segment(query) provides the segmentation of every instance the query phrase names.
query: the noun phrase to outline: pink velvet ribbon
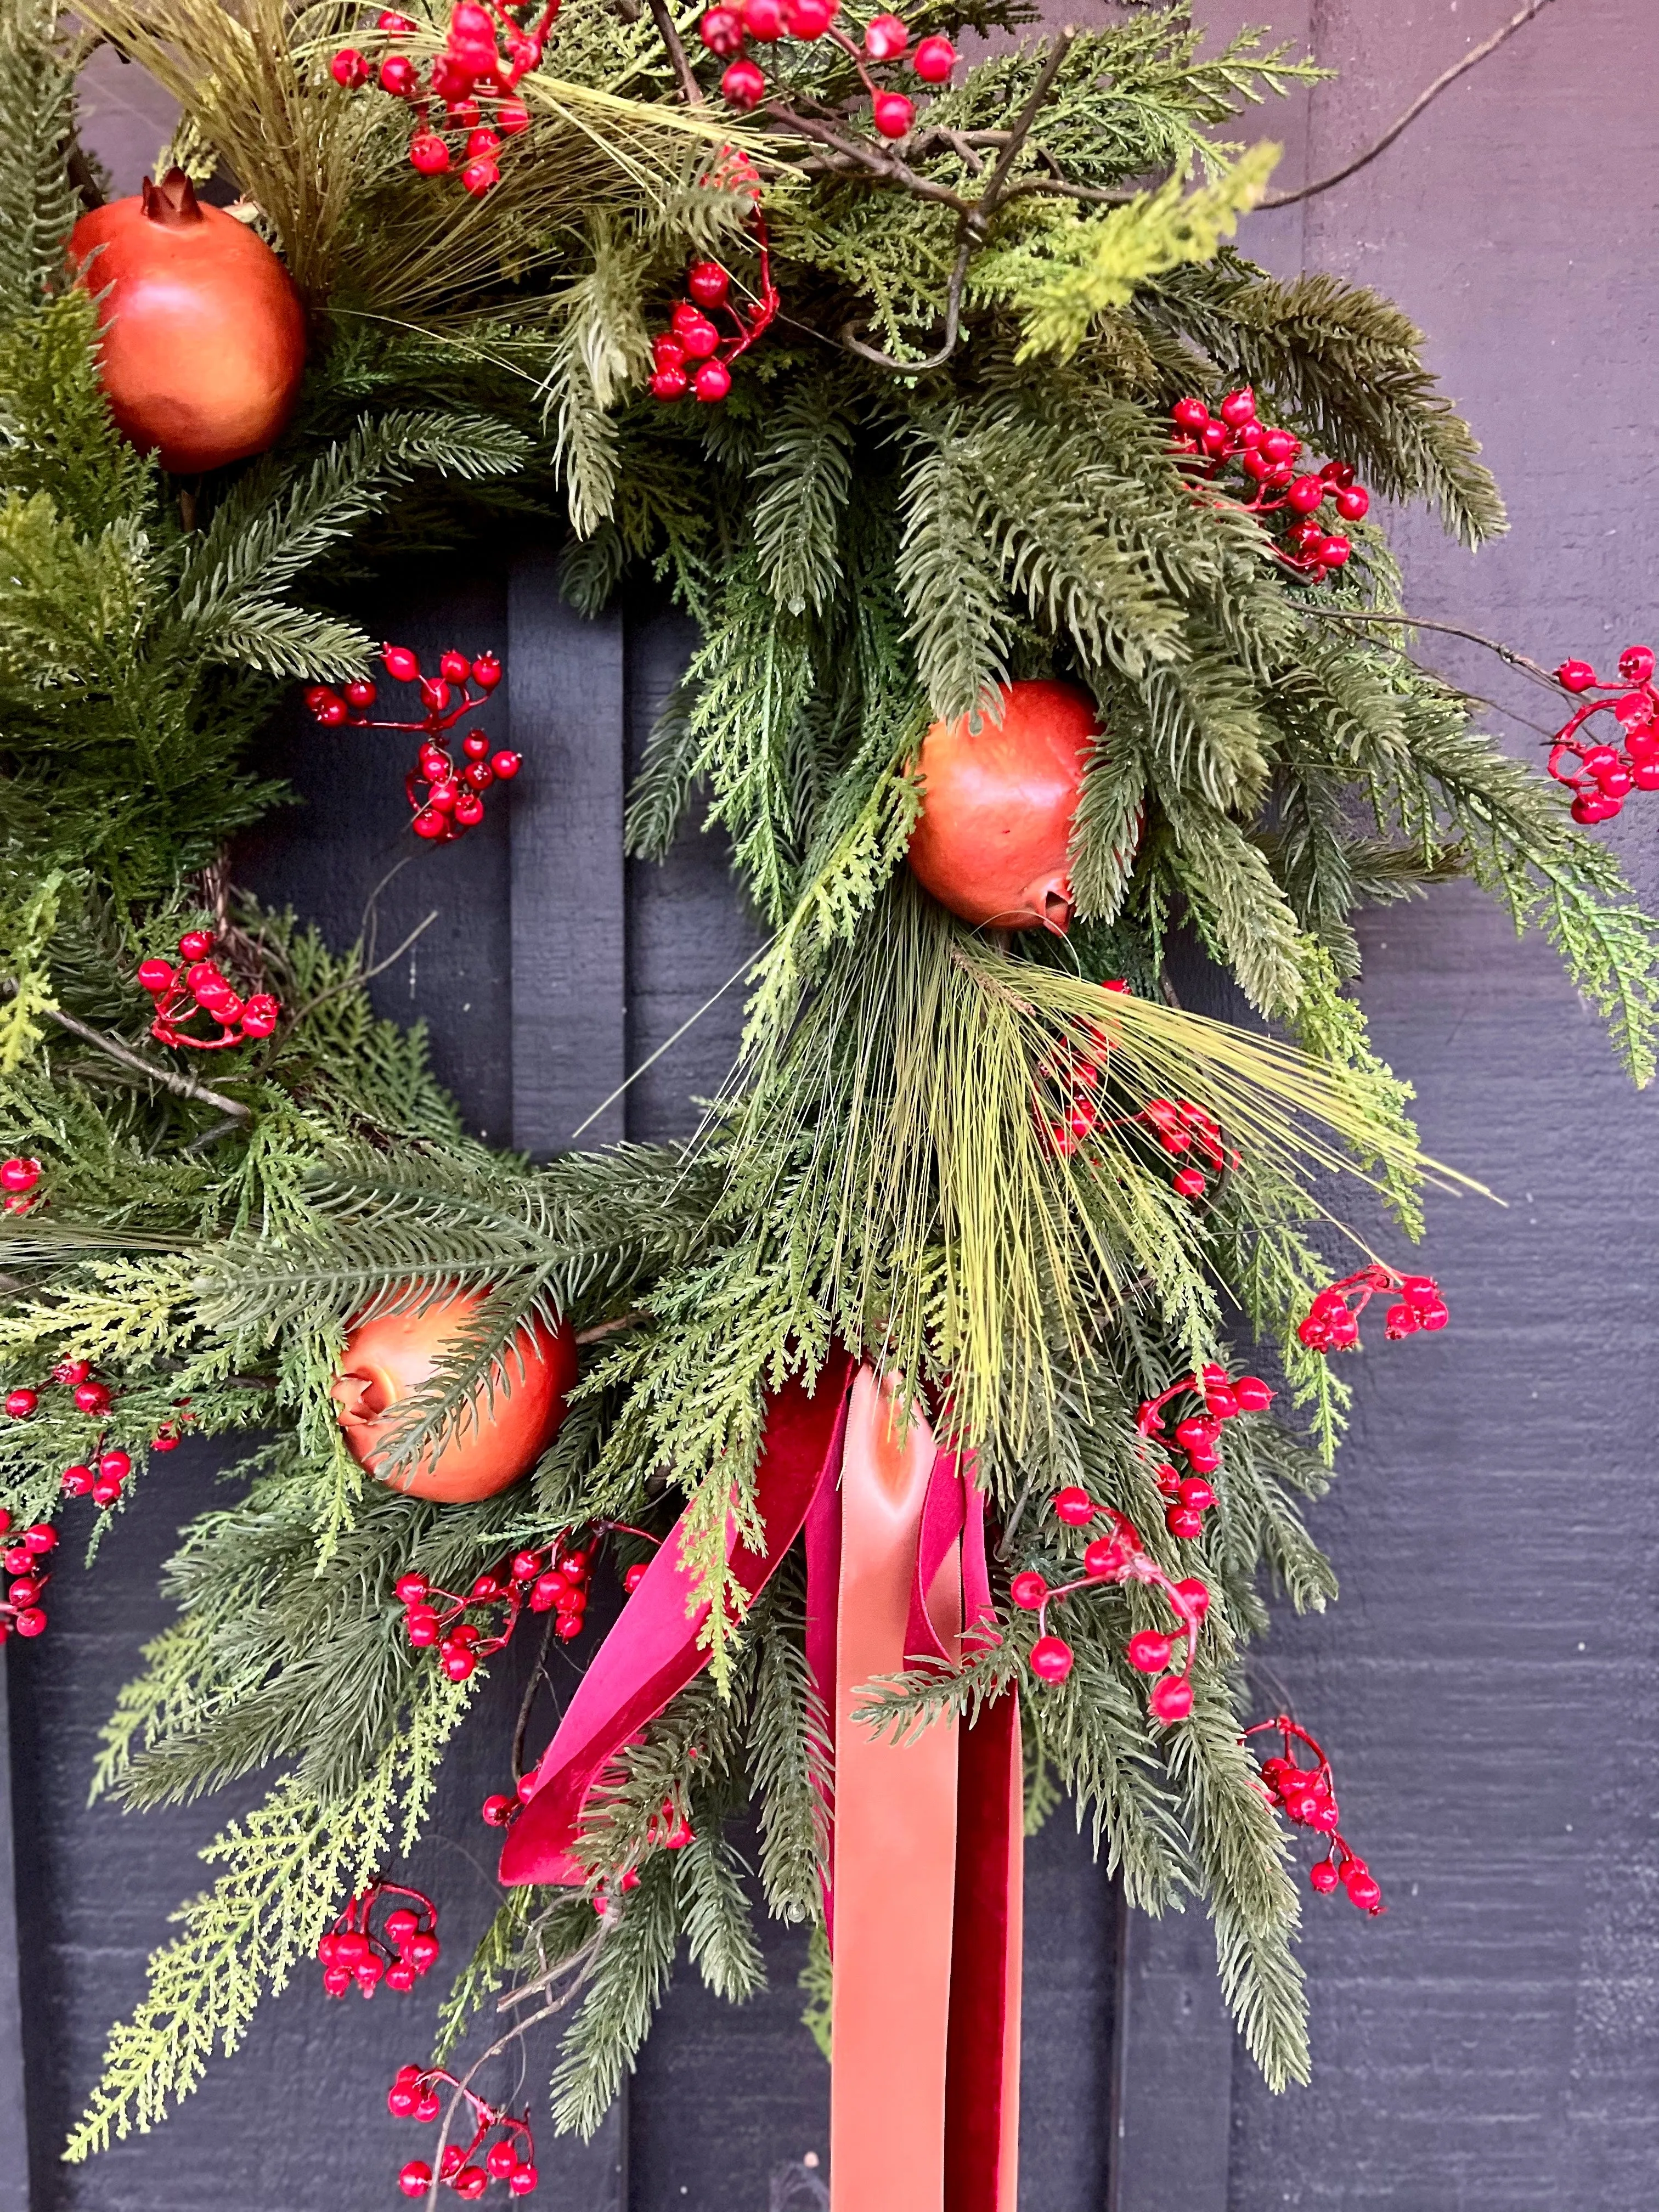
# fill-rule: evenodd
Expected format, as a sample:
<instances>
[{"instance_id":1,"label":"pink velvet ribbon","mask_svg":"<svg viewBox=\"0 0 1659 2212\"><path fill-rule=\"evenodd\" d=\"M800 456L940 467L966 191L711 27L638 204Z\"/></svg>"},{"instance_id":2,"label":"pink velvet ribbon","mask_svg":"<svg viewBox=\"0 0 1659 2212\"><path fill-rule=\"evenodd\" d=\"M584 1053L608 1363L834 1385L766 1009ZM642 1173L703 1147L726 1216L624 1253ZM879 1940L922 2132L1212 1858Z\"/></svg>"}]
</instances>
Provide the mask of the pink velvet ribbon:
<instances>
[{"instance_id":1,"label":"pink velvet ribbon","mask_svg":"<svg viewBox=\"0 0 1659 2212\"><path fill-rule=\"evenodd\" d=\"M757 1595L805 1526L808 1573L806 1658L835 1753L825 1798L832 1844L823 1887L833 1957L832 2212L1012 2212L1016 2203L1023 1840L1022 1771L1017 1699L1004 1696L965 1726L952 1714L884 1735L853 1717L873 1677L900 1674L910 1661L951 1668L995 1635L985 1547L984 1501L969 1457L939 1447L920 1411L903 1411L875 1372L836 1353L811 1392L787 1383L769 1405L756 1491L765 1535L757 1553L728 1531L728 1557L745 1590ZM613 1759L707 1663L698 1637L708 1608L696 1602L676 1527L585 1674L537 1771L537 1789L509 1832L500 1864L503 1881L580 1883L582 1808Z\"/></svg>"}]
</instances>

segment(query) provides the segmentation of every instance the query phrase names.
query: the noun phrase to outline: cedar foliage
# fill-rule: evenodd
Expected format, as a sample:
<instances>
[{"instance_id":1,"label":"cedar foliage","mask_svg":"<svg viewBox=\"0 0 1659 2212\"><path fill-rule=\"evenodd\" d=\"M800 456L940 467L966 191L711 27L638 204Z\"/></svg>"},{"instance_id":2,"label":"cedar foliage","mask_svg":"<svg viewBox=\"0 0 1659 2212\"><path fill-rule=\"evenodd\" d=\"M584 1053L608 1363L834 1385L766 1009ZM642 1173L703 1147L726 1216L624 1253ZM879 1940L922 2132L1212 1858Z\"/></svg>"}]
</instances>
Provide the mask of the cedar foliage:
<instances>
[{"instance_id":1,"label":"cedar foliage","mask_svg":"<svg viewBox=\"0 0 1659 2212\"><path fill-rule=\"evenodd\" d=\"M410 1849L445 1741L469 1704L404 1641L392 1584L409 1567L453 1588L515 1547L614 1516L664 1533L688 1500L692 1541L720 1626L708 1672L627 1753L584 1846L606 1916L568 1894L514 1896L459 1982L442 2023L447 2049L507 1982L580 1992L551 2079L559 2124L592 2129L633 2059L681 1938L712 1987L740 1998L757 1984L750 1890L788 1918L817 1920L823 1726L805 1657L798 1560L756 1602L721 1583L727 1512L750 1517L766 1390L836 1335L936 1392L947 1380L1020 1568L1074 1569L1082 1539L1044 1516L1051 1491L1080 1480L1213 1591L1191 1721L1153 1729L1126 1638L1156 1618L1144 1592L1109 1589L1067 1611L1078 1663L1064 1686L1033 1693L1029 1615L960 1673L869 1690L893 1720L1019 1693L1030 1748L1030 1818L1067 1790L1132 1900L1152 1911L1201 1899L1252 2054L1276 2087L1307 2067L1304 1998L1283 1842L1239 1745L1240 1655L1268 1623L1265 1591L1319 1607L1336 1594L1305 1514L1328 1481L1346 1391L1293 1328L1341 1235L1310 1170L1369 1175L1413 1234L1425 1172L1408 1118L1410 1092L1369 1050L1353 910L1466 872L1544 927L1640 1082L1654 1067L1656 941L1614 866L1568 822L1559 793L1469 724L1467 702L1400 651L1399 631L1332 618L1399 611L1382 529L1356 530L1356 556L1316 596L1285 576L1254 520L1196 500L1168 453L1168 408L1249 380L1267 414L1477 544L1504 523L1468 430L1389 302L1322 276L1283 283L1222 243L1264 173L1212 134L1313 72L1250 37L1202 52L1181 7L1073 41L970 261L961 343L924 368L944 323L956 238L948 207L759 149L788 314L748 358L720 410L663 409L638 389L684 260L713 251L751 274L748 197L714 163L731 118L678 105L651 24L565 0L507 180L481 209L413 177L401 159L402 112L334 87L321 58L352 11L102 0L83 11L182 100L191 165L251 185L317 317L296 419L268 457L198 486L194 509L115 433L97 382L95 319L58 249L75 212L73 59L43 0L0 0L0 1146L50 1163L49 1204L2 1221L3 1383L36 1382L58 1358L97 1361L142 1464L123 1510L144 1510L143 1447L186 1399L207 1436L258 1432L232 1495L186 1533L167 1581L178 1614L116 1702L94 1786L136 1808L270 1770L266 1802L208 1854L215 1883L157 1955L69 2153L152 2124L228 2050L377 1856ZM418 1032L375 1019L360 947L338 955L291 916L260 911L225 888L224 843L279 796L258 772L258 733L287 682L367 665L371 644L340 612L343 585L385 546L456 542L483 513L562 514L567 591L591 610L654 575L702 626L685 679L653 735L628 817L632 850L667 851L696 809L726 827L744 890L771 931L740 1068L687 1145L619 1148L532 1170L466 1137ZM1073 851L1079 919L1066 944L988 944L910 881L902 859L921 796L908 764L932 715L981 714L1010 678L1054 675L1092 690L1109 732L1084 784ZM526 1315L565 1315L592 1333L575 1405L520 1488L472 1509L368 1489L342 1445L328 1389L349 1320L471 1285L490 1295L401 1432L410 1457L510 1389L507 1346ZM1177 1558L1133 1430L1136 1401L1239 1338L1277 1346L1285 1418L1235 1423L1205 1536ZM204 921L288 1012L267 1042L240 1050L215 1079L236 1112L169 1081L131 978L141 954ZM915 173L975 190L975 133L1006 131L1044 63L1039 42L963 70L926 112ZM1157 1095L1208 1106L1244 1155L1207 1210L1177 1203L1130 1116ZM1042 1143L1031 1111L1053 1058L1082 1048L1109 976L1114 1112L1069 1159ZM20 1520L51 1511L96 1426L52 1398L0 1434L0 1497ZM1270 1036L1206 1024L1164 1003L1164 955L1182 922L1275 1025ZM915 33L1020 21L1018 0L926 0ZM832 106L854 89L827 49L810 64ZM896 375L839 343L861 335L917 367ZM758 1809L757 1882L726 1831ZM697 1839L654 1849L665 1799Z\"/></svg>"}]
</instances>

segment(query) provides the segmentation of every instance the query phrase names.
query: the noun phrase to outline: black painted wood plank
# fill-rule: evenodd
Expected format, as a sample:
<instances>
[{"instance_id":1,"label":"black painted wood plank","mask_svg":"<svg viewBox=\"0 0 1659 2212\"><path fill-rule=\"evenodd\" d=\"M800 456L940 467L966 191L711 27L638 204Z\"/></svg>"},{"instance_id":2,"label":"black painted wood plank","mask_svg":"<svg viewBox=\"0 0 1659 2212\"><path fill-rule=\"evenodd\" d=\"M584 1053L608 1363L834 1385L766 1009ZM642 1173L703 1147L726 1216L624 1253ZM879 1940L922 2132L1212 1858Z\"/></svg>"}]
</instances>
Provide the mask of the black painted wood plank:
<instances>
[{"instance_id":1,"label":"black painted wood plank","mask_svg":"<svg viewBox=\"0 0 1659 2212\"><path fill-rule=\"evenodd\" d=\"M13 1826L17 1813L12 1789L7 1654L0 1650L0 2212L29 2212L28 2140Z\"/></svg>"},{"instance_id":2,"label":"black painted wood plank","mask_svg":"<svg viewBox=\"0 0 1659 2212\"><path fill-rule=\"evenodd\" d=\"M514 563L509 589L509 675L512 742L526 760L512 795L513 915L511 960L514 1142L539 1155L568 1147L584 1123L583 1146L619 1139L625 1127L623 1102L604 1103L623 1085L626 1062L626 939L622 827L625 767L623 620L617 611L587 623L560 599L556 555L547 550L527 553Z\"/></svg>"},{"instance_id":3,"label":"black painted wood plank","mask_svg":"<svg viewBox=\"0 0 1659 2212\"><path fill-rule=\"evenodd\" d=\"M1212 1932L1202 1905L1190 1902L1186 1911L1158 1917L1126 1911L1121 1920L1117 2063L1112 2098L1115 2134L1109 2212L1229 2212L1230 2094L1235 2037L1218 1988Z\"/></svg>"}]
</instances>

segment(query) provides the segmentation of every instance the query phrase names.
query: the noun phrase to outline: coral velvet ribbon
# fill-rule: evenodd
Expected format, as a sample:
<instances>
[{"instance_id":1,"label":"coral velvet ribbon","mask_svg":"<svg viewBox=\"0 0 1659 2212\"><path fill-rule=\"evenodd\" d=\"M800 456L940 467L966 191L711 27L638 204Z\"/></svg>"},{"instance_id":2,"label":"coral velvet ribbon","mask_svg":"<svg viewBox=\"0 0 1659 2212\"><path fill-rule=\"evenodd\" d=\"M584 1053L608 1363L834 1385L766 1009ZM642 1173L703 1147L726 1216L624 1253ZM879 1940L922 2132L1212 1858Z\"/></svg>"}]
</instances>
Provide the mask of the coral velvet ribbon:
<instances>
[{"instance_id":1,"label":"coral velvet ribbon","mask_svg":"<svg viewBox=\"0 0 1659 2212\"><path fill-rule=\"evenodd\" d=\"M919 1413L906 1418L874 1373L835 1354L811 1395L791 1382L771 1401L757 1477L764 1550L755 1552L728 1530L728 1558L751 1595L763 1585L805 1524L808 1536L807 1657L834 1743L830 1862L823 1890L833 1955L832 2212L1012 2212L1016 2205L1022 1851L1021 1762L1017 1700L1006 1695L964 1726L952 1715L882 1736L853 1717L865 1684L916 1660L949 1666L993 1635L981 1493L958 1455L940 1449ZM706 1663L697 1639L708 1608L693 1604L677 1531L665 1542L573 1697L501 1853L503 1881L580 1883L580 1826L584 1802L611 1759Z\"/></svg>"}]
</instances>

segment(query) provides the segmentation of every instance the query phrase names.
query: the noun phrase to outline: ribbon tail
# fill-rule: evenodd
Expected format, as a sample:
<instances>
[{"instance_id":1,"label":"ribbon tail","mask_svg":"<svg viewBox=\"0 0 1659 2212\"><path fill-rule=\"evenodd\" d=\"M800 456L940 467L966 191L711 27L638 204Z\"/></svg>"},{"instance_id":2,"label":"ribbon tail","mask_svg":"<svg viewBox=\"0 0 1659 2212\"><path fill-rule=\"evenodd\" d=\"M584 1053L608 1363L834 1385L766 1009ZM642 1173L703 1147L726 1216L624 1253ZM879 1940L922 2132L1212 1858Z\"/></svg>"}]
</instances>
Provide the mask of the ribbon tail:
<instances>
[{"instance_id":1,"label":"ribbon tail","mask_svg":"<svg viewBox=\"0 0 1659 2212\"><path fill-rule=\"evenodd\" d=\"M701 1672L709 1656L700 1638L711 1607L697 1599L694 1580L684 1560L682 1515L586 1672L538 1769L536 1790L509 1830L501 1858L500 1878L506 1884L582 1884L588 1875L578 1847L583 1808L595 1784L625 1744ZM817 1489L838 1462L852 1362L838 1348L827 1358L812 1395L796 1379L787 1382L769 1403L757 1478L757 1507L763 1526L763 1550L753 1552L727 1527L727 1559L749 1595L757 1595L799 1534Z\"/></svg>"},{"instance_id":2,"label":"ribbon tail","mask_svg":"<svg viewBox=\"0 0 1659 2212\"><path fill-rule=\"evenodd\" d=\"M957 1850L945 2118L946 2153L944 2212L1014 2212L1017 2206L1023 1908L1024 1780L1018 1698L1010 1692L983 1708L960 1738Z\"/></svg>"}]
</instances>

